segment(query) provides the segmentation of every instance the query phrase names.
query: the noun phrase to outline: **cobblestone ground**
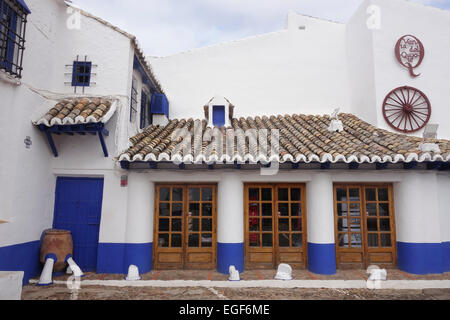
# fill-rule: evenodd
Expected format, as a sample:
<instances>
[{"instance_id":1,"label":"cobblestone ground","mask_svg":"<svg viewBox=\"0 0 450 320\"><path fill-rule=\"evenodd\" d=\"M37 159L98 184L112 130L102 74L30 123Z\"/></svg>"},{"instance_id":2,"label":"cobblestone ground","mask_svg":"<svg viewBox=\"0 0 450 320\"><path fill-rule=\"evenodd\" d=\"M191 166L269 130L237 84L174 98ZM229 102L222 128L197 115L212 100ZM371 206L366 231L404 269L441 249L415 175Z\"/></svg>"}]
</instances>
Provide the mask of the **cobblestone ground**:
<instances>
[{"instance_id":1,"label":"cobblestone ground","mask_svg":"<svg viewBox=\"0 0 450 320\"><path fill-rule=\"evenodd\" d=\"M372 290L350 289L292 289L246 288L235 289L227 288L215 288L211 289L202 287L180 288L129 287L123 288L90 286L81 288L77 294L73 294L64 286L59 285L45 288L30 285L23 288L22 300L227 300L348 300L450 300L450 289L444 289L436 290L432 289L420 290Z\"/></svg>"},{"instance_id":2,"label":"cobblestone ground","mask_svg":"<svg viewBox=\"0 0 450 320\"><path fill-rule=\"evenodd\" d=\"M41 287L31 284L23 287L22 300L69 300L73 299L82 300L220 300L224 299L239 300L380 300L450 300L450 289L398 290L331 289L286 289L264 288L214 288L192 287L187 288L135 287L126 287L122 288L98 286L85 286L81 284L81 288L76 294L71 292L65 285L55 285L48 287ZM228 276L212 271L193 271L173 270L171 271L155 271L142 275L142 280L203 280L226 281ZM339 270L335 276L324 276L313 274L305 270L293 270L293 277L297 280L367 280L367 273L363 270ZM450 273L424 276L411 275L395 269L388 271L388 280L450 280ZM242 280L271 280L277 272L274 270L249 270L240 275ZM83 280L124 280L124 275L107 275L91 273L87 273ZM64 275L53 279L61 281L67 280L68 276Z\"/></svg>"}]
</instances>

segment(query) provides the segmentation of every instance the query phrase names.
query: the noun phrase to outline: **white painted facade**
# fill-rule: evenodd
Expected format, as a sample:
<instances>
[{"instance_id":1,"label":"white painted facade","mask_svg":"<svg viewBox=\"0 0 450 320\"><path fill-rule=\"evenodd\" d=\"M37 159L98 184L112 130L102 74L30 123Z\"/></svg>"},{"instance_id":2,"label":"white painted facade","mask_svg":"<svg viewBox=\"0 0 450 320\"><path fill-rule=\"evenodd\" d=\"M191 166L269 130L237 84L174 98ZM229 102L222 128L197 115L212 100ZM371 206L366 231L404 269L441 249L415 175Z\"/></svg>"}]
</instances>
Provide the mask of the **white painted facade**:
<instances>
[{"instance_id":1,"label":"white painted facade","mask_svg":"<svg viewBox=\"0 0 450 320\"><path fill-rule=\"evenodd\" d=\"M60 0L26 0L32 12L28 19L23 77L19 84L0 79L0 125L4 133L0 138L0 202L2 206L0 218L8 223L0 224L0 248L39 240L42 231L52 226L56 177L104 177L104 184L99 243L144 244L153 242L154 206L155 183L169 182L200 183L218 183L217 239L219 243L238 244L244 242L244 182L293 182L306 184L308 242L319 244L335 243L334 227L333 182L374 182L393 183L397 231L397 241L409 243L435 243L450 242L450 180L447 172L390 170L384 171L348 170L318 171L284 170L274 176L262 176L259 171L215 170L180 171L160 170L124 171L114 158L129 147L129 138L139 132L140 107L134 123L130 123L130 95L133 75L137 81L138 103L143 86L140 74L133 69L135 48L130 37L87 15L80 14L80 30L67 29L67 6ZM167 57L147 57L170 102L170 118L204 118L204 105L218 93L235 105L234 117L285 114L330 114L337 106L344 112L350 112L378 127L390 130L382 117L381 104L389 90L406 84L423 90L431 100L433 113L430 123L439 123L438 138L450 139L450 119L448 82L450 39L446 33L450 28L450 13L400 0L366 0L346 25L290 13L285 30L190 51ZM85 56L97 66L93 69L95 86L86 89L85 95L107 97L117 101L117 112L105 126L110 134L106 139L109 157L104 157L97 136L59 136L54 139L60 156L54 159L44 135L30 122L41 116L60 98L75 96L67 74L76 55ZM418 70L422 75L415 79L395 60L394 49L396 41L405 34L416 34L426 46L426 58ZM366 25L368 17L366 10L371 4L381 8L381 30L369 30ZM120 187L122 175L128 175L128 187ZM26 149L23 141L28 136L32 139L31 149Z\"/></svg>"},{"instance_id":2,"label":"white painted facade","mask_svg":"<svg viewBox=\"0 0 450 320\"><path fill-rule=\"evenodd\" d=\"M112 157L129 146L128 137L139 132L139 122L129 123L129 104L133 71L133 61L135 49L130 38L93 18L79 13L80 29L67 29L67 21L74 13L68 13L68 6L61 0L26 0L32 13L28 17L26 37L27 44L24 53L23 76L19 83L9 80L1 70L0 91L1 101L0 116L0 127L7 133L0 138L2 153L0 164L1 181L11 181L11 184L1 186L1 202L3 206L0 219L9 222L0 225L0 246L5 246L38 240L43 230L51 227L53 218L55 183L57 175L105 177L105 199L111 198L113 202L105 201L104 208L113 215L121 216L126 209L126 203L114 202L115 194L122 192L120 188L120 174ZM78 54L81 61L87 54L87 59L97 66L91 71L96 74L91 78L95 85L85 88L85 96L99 96L113 99L117 104L117 110L106 126L110 134L106 141L110 157L104 158L98 137L82 136L54 136L55 141L60 157L54 158L42 132L32 125L31 121L39 118L61 98L80 96L81 88L77 88L78 94L74 94L74 89L71 85L72 64L76 59ZM23 141L28 135L32 142L31 149L26 149ZM139 99L142 88L141 74L137 74ZM112 212L107 210L110 203ZM138 120L140 111L138 107Z\"/></svg>"},{"instance_id":3,"label":"white painted facade","mask_svg":"<svg viewBox=\"0 0 450 320\"><path fill-rule=\"evenodd\" d=\"M188 51L166 57L148 57L163 84L171 105L171 115L175 118L203 118L202 107L214 94L221 94L236 106L235 117L247 116L289 114L330 114L338 106L342 112L350 112L378 127L392 131L383 118L382 105L387 94L397 87L408 85L422 90L429 97L432 107L432 116L429 122L439 124L438 138L450 138L449 92L447 88L450 59L447 53L450 43L448 32L450 28L450 15L448 11L399 0L365 0L346 25L290 12L284 30ZM422 65L414 71L422 74L418 78L412 79L407 69L400 65L396 59L394 50L397 40L407 34L416 35L424 44L426 53ZM374 5L380 15L380 29L369 29L372 14L370 10ZM422 136L423 129L415 134Z\"/></svg>"}]
</instances>

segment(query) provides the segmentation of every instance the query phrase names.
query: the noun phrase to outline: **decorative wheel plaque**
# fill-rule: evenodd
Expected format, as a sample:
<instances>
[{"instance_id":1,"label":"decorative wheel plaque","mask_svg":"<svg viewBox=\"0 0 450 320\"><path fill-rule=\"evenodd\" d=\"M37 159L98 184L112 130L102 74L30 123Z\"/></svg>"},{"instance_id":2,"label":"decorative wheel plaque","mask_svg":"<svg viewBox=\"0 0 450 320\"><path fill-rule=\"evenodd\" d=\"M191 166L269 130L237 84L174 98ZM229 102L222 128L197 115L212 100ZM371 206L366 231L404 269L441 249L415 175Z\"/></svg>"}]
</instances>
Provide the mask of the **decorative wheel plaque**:
<instances>
[{"instance_id":1,"label":"decorative wheel plaque","mask_svg":"<svg viewBox=\"0 0 450 320\"><path fill-rule=\"evenodd\" d=\"M397 59L404 67L408 68L411 76L413 77L417 77L421 74L414 74L414 69L418 67L422 62L424 58L425 54L425 50L423 44L419 39L414 36L410 35L406 35L399 39L396 45L395 51Z\"/></svg>"},{"instance_id":2,"label":"decorative wheel plaque","mask_svg":"<svg viewBox=\"0 0 450 320\"><path fill-rule=\"evenodd\" d=\"M429 100L425 94L419 90L408 86L404 86L393 90L386 97L383 104L383 114L386 121L393 129L406 133L416 132L426 126L430 119L431 115L431 105Z\"/></svg>"}]
</instances>

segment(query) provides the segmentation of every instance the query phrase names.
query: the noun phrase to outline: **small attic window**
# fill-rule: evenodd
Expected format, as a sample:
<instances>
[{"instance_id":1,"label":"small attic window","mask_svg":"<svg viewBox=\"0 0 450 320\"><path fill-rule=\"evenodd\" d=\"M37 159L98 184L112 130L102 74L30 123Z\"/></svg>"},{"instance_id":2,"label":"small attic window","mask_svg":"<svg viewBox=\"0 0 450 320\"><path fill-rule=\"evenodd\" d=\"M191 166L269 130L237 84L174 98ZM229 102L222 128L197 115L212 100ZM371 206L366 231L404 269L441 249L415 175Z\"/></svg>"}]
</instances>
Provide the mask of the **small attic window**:
<instances>
[{"instance_id":1,"label":"small attic window","mask_svg":"<svg viewBox=\"0 0 450 320\"><path fill-rule=\"evenodd\" d=\"M77 86L84 87L90 86L91 71L92 67L92 62L82 61L74 61L73 65L72 86L77 87Z\"/></svg>"},{"instance_id":2,"label":"small attic window","mask_svg":"<svg viewBox=\"0 0 450 320\"><path fill-rule=\"evenodd\" d=\"M225 125L225 106L213 106L213 125L216 126L221 127Z\"/></svg>"}]
</instances>

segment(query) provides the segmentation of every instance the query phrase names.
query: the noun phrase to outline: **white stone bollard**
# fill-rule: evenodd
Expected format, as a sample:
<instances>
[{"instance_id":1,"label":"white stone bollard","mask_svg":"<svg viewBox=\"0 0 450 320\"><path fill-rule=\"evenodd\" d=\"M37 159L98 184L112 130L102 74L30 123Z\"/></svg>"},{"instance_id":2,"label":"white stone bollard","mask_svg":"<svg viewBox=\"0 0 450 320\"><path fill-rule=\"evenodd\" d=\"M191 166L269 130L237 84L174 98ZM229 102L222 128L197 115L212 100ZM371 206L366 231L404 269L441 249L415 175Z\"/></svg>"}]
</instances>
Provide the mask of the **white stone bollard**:
<instances>
[{"instance_id":1,"label":"white stone bollard","mask_svg":"<svg viewBox=\"0 0 450 320\"><path fill-rule=\"evenodd\" d=\"M139 274L139 270L137 266L133 265L130 265L128 270L128 274L126 278L127 281L136 281L141 280L141 278Z\"/></svg>"},{"instance_id":2,"label":"white stone bollard","mask_svg":"<svg viewBox=\"0 0 450 320\"><path fill-rule=\"evenodd\" d=\"M292 268L290 265L286 264L280 264L278 268L277 275L276 273L275 279L278 280L291 280L293 279L292 274Z\"/></svg>"},{"instance_id":3,"label":"white stone bollard","mask_svg":"<svg viewBox=\"0 0 450 320\"><path fill-rule=\"evenodd\" d=\"M235 265L234 267L233 265L229 267L229 275L230 273L228 280L231 281L240 281L240 277L239 272L240 271L236 270Z\"/></svg>"}]
</instances>

